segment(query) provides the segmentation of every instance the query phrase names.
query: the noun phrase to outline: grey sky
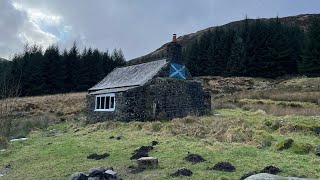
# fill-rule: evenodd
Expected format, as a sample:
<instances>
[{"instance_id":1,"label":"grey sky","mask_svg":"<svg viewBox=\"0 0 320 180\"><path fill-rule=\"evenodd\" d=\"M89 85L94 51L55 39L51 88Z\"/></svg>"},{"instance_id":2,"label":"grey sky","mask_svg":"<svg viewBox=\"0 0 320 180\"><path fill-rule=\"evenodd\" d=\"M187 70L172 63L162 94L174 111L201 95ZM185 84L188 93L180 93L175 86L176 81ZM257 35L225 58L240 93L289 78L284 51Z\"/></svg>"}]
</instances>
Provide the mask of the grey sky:
<instances>
[{"instance_id":1,"label":"grey sky","mask_svg":"<svg viewBox=\"0 0 320 180\"><path fill-rule=\"evenodd\" d=\"M145 54L154 50L170 40L173 33L180 35L191 33L212 26L221 25L236 20L243 19L246 15L250 18L265 17L286 16L310 13L319 13L320 9L320 1L316 0L220 0L91 0L0 0L0 57L10 58L15 53L23 51L23 45L27 42L30 44L36 43L46 47L50 44L57 43L61 48L70 47L73 41L76 41L80 47L89 46L103 50L117 48L121 48L128 60Z\"/></svg>"}]
</instances>

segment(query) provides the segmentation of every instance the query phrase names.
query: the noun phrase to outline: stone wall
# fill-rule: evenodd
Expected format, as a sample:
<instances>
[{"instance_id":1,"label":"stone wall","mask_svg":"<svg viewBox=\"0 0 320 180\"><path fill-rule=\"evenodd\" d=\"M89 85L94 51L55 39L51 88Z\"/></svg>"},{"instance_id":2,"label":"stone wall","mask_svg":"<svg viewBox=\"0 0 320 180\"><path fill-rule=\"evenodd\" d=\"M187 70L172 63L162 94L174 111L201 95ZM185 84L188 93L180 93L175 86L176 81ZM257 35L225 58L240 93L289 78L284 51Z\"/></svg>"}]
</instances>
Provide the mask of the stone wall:
<instances>
[{"instance_id":1,"label":"stone wall","mask_svg":"<svg viewBox=\"0 0 320 180\"><path fill-rule=\"evenodd\" d=\"M204 91L200 83L196 81L191 80L187 80L172 78L155 78L148 87L154 103L156 107L154 111L154 119L171 119L177 117L183 117L189 115L194 115L198 116L210 113L211 109L211 99L210 94Z\"/></svg>"},{"instance_id":2,"label":"stone wall","mask_svg":"<svg viewBox=\"0 0 320 180\"><path fill-rule=\"evenodd\" d=\"M87 118L89 122L93 122L109 120L131 121L136 120L144 121L162 119L171 119L177 117L183 117L189 115L203 115L209 113L211 110L211 98L209 93L204 91L200 83L193 80L187 80L172 78L163 78L159 77L154 79L142 87L138 87L125 92L121 92L115 93L115 111L111 112L94 112L95 95L87 95Z\"/></svg>"}]
</instances>

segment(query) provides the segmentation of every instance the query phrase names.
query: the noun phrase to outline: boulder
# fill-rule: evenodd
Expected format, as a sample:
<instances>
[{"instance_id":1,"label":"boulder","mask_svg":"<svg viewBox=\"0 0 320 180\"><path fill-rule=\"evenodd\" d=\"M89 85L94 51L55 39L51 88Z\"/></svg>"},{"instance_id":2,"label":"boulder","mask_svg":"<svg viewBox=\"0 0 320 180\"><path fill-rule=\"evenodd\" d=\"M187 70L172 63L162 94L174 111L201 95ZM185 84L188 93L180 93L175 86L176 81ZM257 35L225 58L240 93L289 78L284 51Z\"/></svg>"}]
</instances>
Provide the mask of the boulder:
<instances>
[{"instance_id":1,"label":"boulder","mask_svg":"<svg viewBox=\"0 0 320 180\"><path fill-rule=\"evenodd\" d=\"M284 177L276 175L274 175L266 173L258 173L260 174L256 174L248 177L244 180L314 180L312 179L301 178L295 177Z\"/></svg>"},{"instance_id":2,"label":"boulder","mask_svg":"<svg viewBox=\"0 0 320 180\"><path fill-rule=\"evenodd\" d=\"M142 157L137 160L138 166L138 168L148 168L155 169L159 167L159 163L157 158L151 157Z\"/></svg>"},{"instance_id":3,"label":"boulder","mask_svg":"<svg viewBox=\"0 0 320 180\"><path fill-rule=\"evenodd\" d=\"M88 178L84 173L80 172L78 173L73 174L70 176L70 180L88 180Z\"/></svg>"}]
</instances>

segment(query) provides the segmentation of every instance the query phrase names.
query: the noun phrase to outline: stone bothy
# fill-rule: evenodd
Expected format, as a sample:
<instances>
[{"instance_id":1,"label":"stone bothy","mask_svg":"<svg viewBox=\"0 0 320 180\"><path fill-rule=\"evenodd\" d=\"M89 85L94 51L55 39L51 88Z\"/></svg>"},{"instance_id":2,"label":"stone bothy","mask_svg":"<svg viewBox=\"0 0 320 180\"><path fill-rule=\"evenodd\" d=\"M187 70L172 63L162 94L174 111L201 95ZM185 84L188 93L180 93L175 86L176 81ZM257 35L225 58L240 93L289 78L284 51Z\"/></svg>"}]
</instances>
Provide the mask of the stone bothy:
<instances>
[{"instance_id":1,"label":"stone bothy","mask_svg":"<svg viewBox=\"0 0 320 180\"><path fill-rule=\"evenodd\" d=\"M175 33L172 42L168 44L167 53L167 58L150 62L129 66L116 68L98 83L88 90L87 101L87 122L93 122L109 120L129 121L136 120L145 121L149 120L170 119L178 117L183 117L189 115L203 115L209 113L211 109L211 98L209 93L203 90L201 83L192 79L191 75L183 64L181 56L181 45L177 42Z\"/></svg>"}]
</instances>

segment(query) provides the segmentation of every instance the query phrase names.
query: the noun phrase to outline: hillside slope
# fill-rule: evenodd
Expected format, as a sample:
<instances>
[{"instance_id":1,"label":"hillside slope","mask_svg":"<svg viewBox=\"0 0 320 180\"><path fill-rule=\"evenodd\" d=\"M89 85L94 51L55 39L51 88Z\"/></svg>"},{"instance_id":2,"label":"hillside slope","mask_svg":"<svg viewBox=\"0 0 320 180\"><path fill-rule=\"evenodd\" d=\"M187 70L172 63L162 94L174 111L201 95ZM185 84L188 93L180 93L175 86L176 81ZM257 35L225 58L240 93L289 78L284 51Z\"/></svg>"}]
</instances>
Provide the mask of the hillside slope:
<instances>
[{"instance_id":1,"label":"hillside slope","mask_svg":"<svg viewBox=\"0 0 320 180\"><path fill-rule=\"evenodd\" d=\"M239 179L248 173L259 170L271 165L280 169L279 175L284 176L306 177L320 179L320 171L319 167L320 159L320 78L296 78L277 80L244 77L230 78L208 76L196 78L204 83L206 89L211 91L213 97L212 101L213 109L212 114L207 116L178 118L168 121L138 122L134 121L127 123L110 121L94 124L84 124L85 112L85 93L74 93L55 95L19 98L14 112L13 130L21 132L18 128L27 128L32 132L23 135L28 139L11 142L9 148L0 152L0 179L68 179L74 172L83 172L87 174L90 168L106 166L114 168L120 178L127 179L230 179ZM133 151L139 147L149 145L153 141L159 142L148 152L149 156L159 158L160 168L154 169L147 169L141 172L132 172L132 167L137 165L136 160L131 160ZM231 172L208 169L220 162L228 162L235 166L235 170ZM183 167L190 169L194 174L190 177L171 177L170 174ZM197 154L203 157L205 161L197 163L188 162L185 158L190 153ZM106 153L111 154L107 158L98 160L88 159L87 156L93 153L101 154ZM289 139L293 140L292 144L285 149L282 145Z\"/></svg>"},{"instance_id":2,"label":"hillside slope","mask_svg":"<svg viewBox=\"0 0 320 180\"><path fill-rule=\"evenodd\" d=\"M231 22L229 23L221 26L217 26L211 27L201 30L198 31L194 33L188 34L178 37L177 42L179 42L182 46L184 48L191 44L193 41L201 37L202 34L208 31L210 31L218 27L236 27L240 25L240 24L244 22L244 20L240 20L238 21ZM317 17L315 18L320 18L320 14L300 14L302 15L283 17L279 18L280 22L287 24L293 25L297 25L298 26L305 31L307 30L312 18ZM169 42L152 52L146 55L130 60L128 63L131 64L142 63L140 62L148 61L148 59L154 59L155 57L159 57L163 56L166 52ZM276 18L262 18L259 20L265 21L269 21L274 19ZM249 22L253 22L256 19L249 19L248 18Z\"/></svg>"}]
</instances>

